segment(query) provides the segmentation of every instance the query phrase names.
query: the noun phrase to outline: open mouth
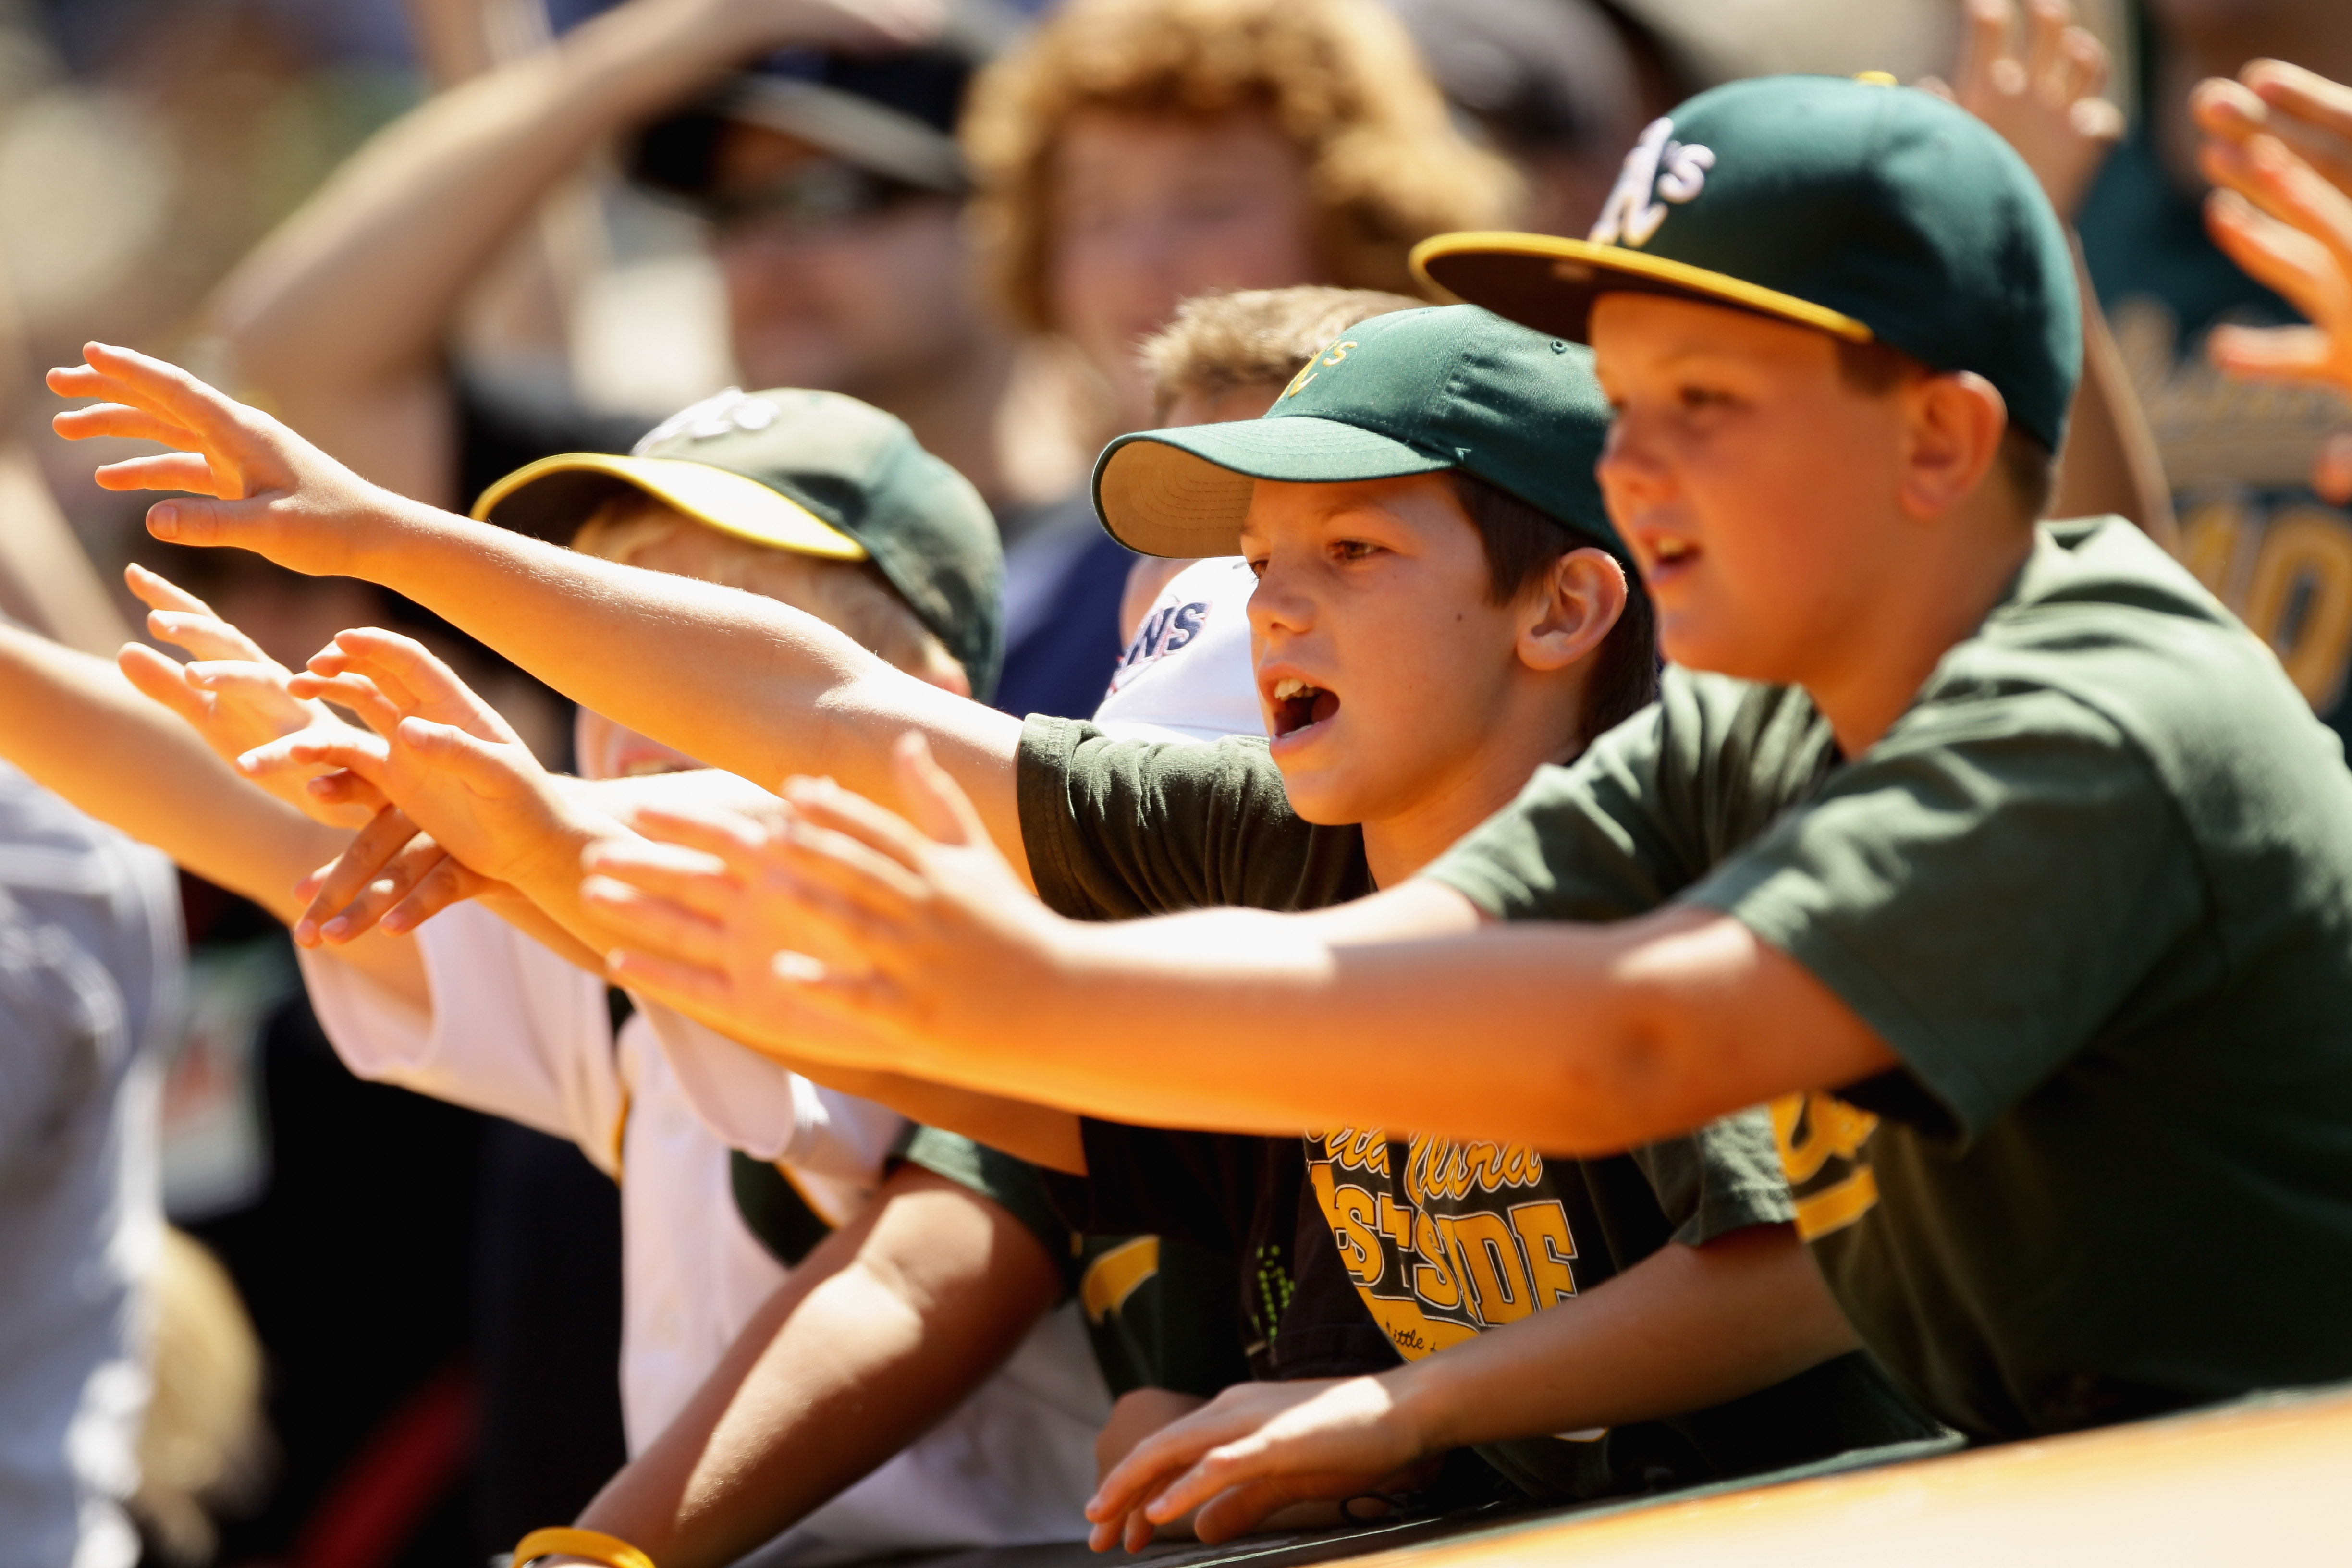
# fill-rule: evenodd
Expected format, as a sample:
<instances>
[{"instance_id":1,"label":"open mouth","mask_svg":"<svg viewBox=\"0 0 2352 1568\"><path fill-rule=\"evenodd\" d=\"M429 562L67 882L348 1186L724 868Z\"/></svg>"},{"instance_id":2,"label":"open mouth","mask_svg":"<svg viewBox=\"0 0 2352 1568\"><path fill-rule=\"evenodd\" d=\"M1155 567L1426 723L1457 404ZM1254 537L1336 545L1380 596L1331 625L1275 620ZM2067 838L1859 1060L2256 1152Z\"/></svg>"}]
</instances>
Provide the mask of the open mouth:
<instances>
[{"instance_id":1,"label":"open mouth","mask_svg":"<svg viewBox=\"0 0 2352 1568\"><path fill-rule=\"evenodd\" d=\"M1330 720L1339 710L1339 700L1336 694L1296 678L1285 678L1276 683L1272 693L1274 707L1274 733L1276 740Z\"/></svg>"},{"instance_id":2,"label":"open mouth","mask_svg":"<svg viewBox=\"0 0 2352 1568\"><path fill-rule=\"evenodd\" d=\"M1687 541L1668 537L1654 538L1649 546L1651 574L1670 573L1694 561L1699 552L1695 545Z\"/></svg>"}]
</instances>

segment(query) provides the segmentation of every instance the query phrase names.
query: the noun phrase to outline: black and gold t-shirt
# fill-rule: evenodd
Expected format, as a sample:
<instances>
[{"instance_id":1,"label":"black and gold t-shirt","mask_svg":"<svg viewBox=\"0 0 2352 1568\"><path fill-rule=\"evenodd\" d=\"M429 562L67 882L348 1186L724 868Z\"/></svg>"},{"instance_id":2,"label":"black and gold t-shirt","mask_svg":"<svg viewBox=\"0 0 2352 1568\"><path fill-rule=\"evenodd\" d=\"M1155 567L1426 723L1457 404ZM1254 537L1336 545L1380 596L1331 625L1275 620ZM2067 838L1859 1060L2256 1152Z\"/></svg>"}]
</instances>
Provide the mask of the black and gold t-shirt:
<instances>
[{"instance_id":1,"label":"black and gold t-shirt","mask_svg":"<svg viewBox=\"0 0 2352 1568\"><path fill-rule=\"evenodd\" d=\"M1244 1266L1240 1314L1259 1377L1346 1376L1418 1358L1570 1300L1675 1241L1694 1246L1747 1226L1789 1222L1793 1212L1767 1116L1759 1110L1622 1156L1555 1160L1531 1149L1337 1129L1293 1140L1161 1131L1084 1120L1087 1178L1045 1173L1048 1191L1079 1230L1152 1230L1231 1249ZM1041 898L1073 919L1119 919L1222 904L1288 911L1330 906L1372 890L1359 829L1309 825L1294 815L1264 742L1245 739L1175 745L1112 742L1084 723L1032 718L1023 735L1018 778L1023 832ZM1505 1447L1496 1466L1534 1490L1588 1497L1790 1464L1851 1447L1931 1434L1867 1369L1842 1361L1763 1393L1682 1420ZM1177 1037L1211 1019L1166 1024Z\"/></svg>"},{"instance_id":2,"label":"black and gold t-shirt","mask_svg":"<svg viewBox=\"0 0 2352 1568\"><path fill-rule=\"evenodd\" d=\"M2183 570L2127 522L2114 519L2046 526L2005 598L1937 668L1886 736L1846 762L1804 693L1668 669L1659 706L1601 739L1573 767L1542 770L1519 798L1426 872L1501 919L1613 921L1676 900L1728 913L1825 984L1890 1047L1900 1068L1773 1107L1799 1228L1865 1344L1944 1421L1988 1437L2065 1430L2280 1386L2352 1377L2341 1304L2352 1299L2352 773L2273 658Z\"/></svg>"}]
</instances>

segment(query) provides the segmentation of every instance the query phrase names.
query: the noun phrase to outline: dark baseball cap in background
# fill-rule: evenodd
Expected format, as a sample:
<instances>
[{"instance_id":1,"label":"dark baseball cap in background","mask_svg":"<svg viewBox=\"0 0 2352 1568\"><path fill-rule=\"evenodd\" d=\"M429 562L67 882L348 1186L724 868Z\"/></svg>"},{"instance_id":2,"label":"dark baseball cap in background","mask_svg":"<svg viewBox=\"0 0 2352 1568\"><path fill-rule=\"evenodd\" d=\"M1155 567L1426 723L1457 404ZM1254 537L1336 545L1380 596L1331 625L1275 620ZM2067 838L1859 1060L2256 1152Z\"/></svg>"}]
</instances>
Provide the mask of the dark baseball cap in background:
<instances>
[{"instance_id":1,"label":"dark baseball cap in background","mask_svg":"<svg viewBox=\"0 0 2352 1568\"><path fill-rule=\"evenodd\" d=\"M978 493L956 470L921 447L902 421L854 398L832 392L782 389L751 394L730 389L666 419L626 456L579 452L546 458L509 474L483 492L471 511L474 518L564 544L604 501L635 489L724 534L782 551L844 562L871 562L924 624L962 665L979 700L992 694L1003 657L1003 558L994 520Z\"/></svg>"},{"instance_id":2,"label":"dark baseball cap in background","mask_svg":"<svg viewBox=\"0 0 2352 1568\"><path fill-rule=\"evenodd\" d=\"M911 189L954 195L967 192L970 180L954 135L971 78L1023 30L1021 15L994 0L954 0L940 37L920 48L870 55L801 50L784 51L730 78L699 100L647 126L638 134L624 159L631 179L656 191L694 201L709 193L719 141L730 121L787 133L850 165Z\"/></svg>"},{"instance_id":3,"label":"dark baseball cap in background","mask_svg":"<svg viewBox=\"0 0 2352 1568\"><path fill-rule=\"evenodd\" d=\"M1931 94L1877 79L1784 76L1729 83L1690 99L1644 132L1590 239L1489 233L1437 236L1415 248L1414 268L1427 283L1549 334L1585 342L1592 300L1610 291L1653 292L1738 308L1801 323L1858 342L1879 342L1941 372L1975 371L2002 393L2011 423L2057 451L2081 368L2082 322L2073 261L2063 229L2030 169L1999 135L1974 116Z\"/></svg>"},{"instance_id":4,"label":"dark baseball cap in background","mask_svg":"<svg viewBox=\"0 0 2352 1568\"><path fill-rule=\"evenodd\" d=\"M1265 416L1121 436L1108 447L1094 470L1097 512L1114 538L1144 553L1175 557L1233 554L1256 479L1314 483L1355 482L1456 469L1472 474L1627 556L1603 506L1594 470L1612 416L1583 347L1530 331L1466 304L1396 312L1357 323L1307 363Z\"/></svg>"}]
</instances>

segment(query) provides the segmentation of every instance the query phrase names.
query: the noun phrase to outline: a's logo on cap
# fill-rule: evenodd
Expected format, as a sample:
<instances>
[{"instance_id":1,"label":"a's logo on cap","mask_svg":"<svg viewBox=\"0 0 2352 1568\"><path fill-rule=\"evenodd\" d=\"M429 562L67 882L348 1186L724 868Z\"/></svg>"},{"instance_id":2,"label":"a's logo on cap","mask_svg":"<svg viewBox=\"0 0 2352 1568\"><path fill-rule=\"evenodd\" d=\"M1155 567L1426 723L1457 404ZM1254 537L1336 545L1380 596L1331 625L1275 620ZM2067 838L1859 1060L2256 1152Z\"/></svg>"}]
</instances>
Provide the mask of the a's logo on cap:
<instances>
[{"instance_id":1,"label":"a's logo on cap","mask_svg":"<svg viewBox=\"0 0 2352 1568\"><path fill-rule=\"evenodd\" d=\"M1663 202L1684 204L1695 199L1704 188L1706 172L1715 166L1716 155L1709 147L1671 141L1672 120L1661 117L1647 126L1622 165L1620 175L1588 237L1594 243L1643 247L1655 233L1667 214Z\"/></svg>"},{"instance_id":2,"label":"a's logo on cap","mask_svg":"<svg viewBox=\"0 0 2352 1568\"><path fill-rule=\"evenodd\" d=\"M683 436L695 440L709 439L739 432L754 432L767 428L782 416L774 403L747 395L739 387L730 387L665 419L632 447L631 456L643 456L664 442Z\"/></svg>"},{"instance_id":3,"label":"a's logo on cap","mask_svg":"<svg viewBox=\"0 0 2352 1568\"><path fill-rule=\"evenodd\" d=\"M1319 368L1335 366L1347 360L1348 351L1360 347L1359 343L1350 339L1333 342L1321 355L1310 359L1295 376L1282 395L1284 400L1295 395L1315 378Z\"/></svg>"}]
</instances>

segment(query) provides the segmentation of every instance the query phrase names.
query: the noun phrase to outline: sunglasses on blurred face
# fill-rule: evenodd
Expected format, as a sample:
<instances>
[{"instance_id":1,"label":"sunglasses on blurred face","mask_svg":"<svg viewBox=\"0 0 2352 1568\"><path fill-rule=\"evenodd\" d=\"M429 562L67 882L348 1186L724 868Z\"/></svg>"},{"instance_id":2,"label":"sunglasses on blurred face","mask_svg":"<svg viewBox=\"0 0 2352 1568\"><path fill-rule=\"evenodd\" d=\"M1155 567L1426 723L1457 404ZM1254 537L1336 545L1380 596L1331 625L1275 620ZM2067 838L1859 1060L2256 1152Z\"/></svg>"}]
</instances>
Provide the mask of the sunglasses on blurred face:
<instances>
[{"instance_id":1,"label":"sunglasses on blurred face","mask_svg":"<svg viewBox=\"0 0 2352 1568\"><path fill-rule=\"evenodd\" d=\"M844 163L828 160L810 163L774 181L746 190L712 193L701 205L722 239L754 237L798 237L820 234L877 214L915 197L933 194Z\"/></svg>"}]
</instances>

